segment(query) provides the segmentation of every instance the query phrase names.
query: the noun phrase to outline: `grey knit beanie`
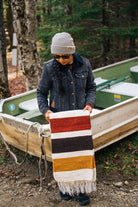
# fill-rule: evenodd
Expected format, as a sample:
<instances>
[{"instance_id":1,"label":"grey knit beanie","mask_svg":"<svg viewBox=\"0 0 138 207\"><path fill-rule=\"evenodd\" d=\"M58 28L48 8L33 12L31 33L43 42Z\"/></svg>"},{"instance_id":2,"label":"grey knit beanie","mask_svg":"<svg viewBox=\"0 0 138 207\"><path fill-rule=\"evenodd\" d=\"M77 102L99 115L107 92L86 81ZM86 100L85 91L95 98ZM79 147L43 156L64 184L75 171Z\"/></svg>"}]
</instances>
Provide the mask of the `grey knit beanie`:
<instances>
[{"instance_id":1,"label":"grey knit beanie","mask_svg":"<svg viewBox=\"0 0 138 207\"><path fill-rule=\"evenodd\" d=\"M75 46L73 40L73 39L69 33L63 32L61 33L59 33L55 34L53 38L52 37L51 52L53 54L71 54L75 53Z\"/></svg>"}]
</instances>

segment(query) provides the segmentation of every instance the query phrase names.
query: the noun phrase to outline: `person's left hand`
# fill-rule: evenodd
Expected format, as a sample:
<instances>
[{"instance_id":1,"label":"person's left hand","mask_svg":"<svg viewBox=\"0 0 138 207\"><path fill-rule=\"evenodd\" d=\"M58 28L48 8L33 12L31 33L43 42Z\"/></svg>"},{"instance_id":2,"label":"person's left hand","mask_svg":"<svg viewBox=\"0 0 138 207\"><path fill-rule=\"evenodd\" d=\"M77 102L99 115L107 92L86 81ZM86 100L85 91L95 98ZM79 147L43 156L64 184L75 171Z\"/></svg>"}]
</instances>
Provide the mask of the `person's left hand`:
<instances>
[{"instance_id":1,"label":"person's left hand","mask_svg":"<svg viewBox=\"0 0 138 207\"><path fill-rule=\"evenodd\" d=\"M86 105L84 109L83 110L83 111L88 110L90 114L92 111L93 107L89 105Z\"/></svg>"}]
</instances>

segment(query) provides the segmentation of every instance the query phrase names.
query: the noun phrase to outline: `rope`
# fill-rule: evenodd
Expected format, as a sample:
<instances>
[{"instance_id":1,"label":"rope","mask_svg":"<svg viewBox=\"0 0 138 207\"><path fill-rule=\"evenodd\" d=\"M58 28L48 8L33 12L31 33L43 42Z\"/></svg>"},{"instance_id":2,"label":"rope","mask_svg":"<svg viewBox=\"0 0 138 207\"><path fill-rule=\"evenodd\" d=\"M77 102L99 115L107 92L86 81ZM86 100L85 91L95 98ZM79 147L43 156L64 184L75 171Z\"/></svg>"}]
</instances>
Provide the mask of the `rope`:
<instances>
[{"instance_id":1,"label":"rope","mask_svg":"<svg viewBox=\"0 0 138 207\"><path fill-rule=\"evenodd\" d=\"M46 153L43 145L44 139L45 138L41 139L41 132L42 128L40 126L39 131L39 136L41 151L41 155L39 161L39 170L40 184L40 190L38 191L42 191L43 187L43 181L46 177L47 173L47 169L48 167L47 166ZM44 165L45 169L44 172L44 176L42 176L41 166L42 160L43 156L44 158Z\"/></svg>"},{"instance_id":2,"label":"rope","mask_svg":"<svg viewBox=\"0 0 138 207\"><path fill-rule=\"evenodd\" d=\"M14 159L16 164L20 166L23 164L26 159L26 158L28 151L28 135L30 130L32 126L36 124L37 123L34 123L30 125L27 130L26 139L26 151L25 156L22 162L19 163L16 156L10 149L8 145L5 141L3 137L2 132L0 132L0 137L4 144L7 150L11 155Z\"/></svg>"},{"instance_id":3,"label":"rope","mask_svg":"<svg viewBox=\"0 0 138 207\"><path fill-rule=\"evenodd\" d=\"M42 191L43 185L43 181L46 177L47 173L47 168L48 168L47 166L46 153L44 149L43 143L44 141L44 136L42 140L41 138L41 132L42 128L40 127L38 131L39 131L38 136L39 136L41 151L41 155L39 161L39 168L40 184L40 191ZM11 155L14 159L16 164L21 166L24 162L26 159L26 158L28 151L28 135L30 130L33 125L37 124L36 122L34 123L32 123L28 128L26 136L26 151L25 156L22 162L20 164L18 161L16 156L10 149L8 145L5 141L1 132L0 133L0 137L6 147L6 148ZM41 164L42 162L43 156L44 158L44 168L45 166L44 176L42 176Z\"/></svg>"}]
</instances>

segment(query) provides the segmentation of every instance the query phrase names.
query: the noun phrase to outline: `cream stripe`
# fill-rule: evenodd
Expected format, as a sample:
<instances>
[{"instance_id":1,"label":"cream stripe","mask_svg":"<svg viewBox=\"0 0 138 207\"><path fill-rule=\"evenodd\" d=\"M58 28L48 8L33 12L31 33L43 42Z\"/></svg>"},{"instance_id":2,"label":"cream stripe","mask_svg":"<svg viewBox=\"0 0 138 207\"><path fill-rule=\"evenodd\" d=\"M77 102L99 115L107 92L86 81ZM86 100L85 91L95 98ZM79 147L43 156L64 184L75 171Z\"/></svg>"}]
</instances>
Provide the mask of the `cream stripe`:
<instances>
[{"instance_id":1,"label":"cream stripe","mask_svg":"<svg viewBox=\"0 0 138 207\"><path fill-rule=\"evenodd\" d=\"M50 115L50 119L63 118L76 117L85 116L89 116L90 114L88 110L85 111L81 110L72 110L70 111L66 111L53 113L48 114Z\"/></svg>"},{"instance_id":2,"label":"cream stripe","mask_svg":"<svg viewBox=\"0 0 138 207\"><path fill-rule=\"evenodd\" d=\"M83 151L79 151L75 152L77 151L73 152L61 153L53 153L52 155L52 159L54 159L67 158L74 157L83 156L94 155L94 150L87 150Z\"/></svg>"},{"instance_id":3,"label":"cream stripe","mask_svg":"<svg viewBox=\"0 0 138 207\"><path fill-rule=\"evenodd\" d=\"M94 170L88 169L84 169L72 171L56 172L53 173L54 175L55 180L58 182L71 182L85 180L94 182L95 180L96 182L96 168L92 169Z\"/></svg>"},{"instance_id":4,"label":"cream stripe","mask_svg":"<svg viewBox=\"0 0 138 207\"><path fill-rule=\"evenodd\" d=\"M51 139L56 139L61 138L59 139L64 138L69 138L73 137L86 136L92 135L92 134L91 130L83 130L81 131L66 132L54 133L51 133Z\"/></svg>"}]
</instances>

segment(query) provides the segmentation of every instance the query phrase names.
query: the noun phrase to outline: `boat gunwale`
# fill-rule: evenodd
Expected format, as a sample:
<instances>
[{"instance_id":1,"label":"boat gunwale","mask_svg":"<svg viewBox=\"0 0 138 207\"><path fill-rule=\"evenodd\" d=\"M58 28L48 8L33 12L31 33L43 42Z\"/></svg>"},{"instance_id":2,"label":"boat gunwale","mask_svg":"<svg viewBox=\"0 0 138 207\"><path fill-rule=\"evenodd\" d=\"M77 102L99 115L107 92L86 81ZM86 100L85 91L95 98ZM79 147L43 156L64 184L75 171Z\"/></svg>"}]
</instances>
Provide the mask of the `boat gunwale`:
<instances>
[{"instance_id":1,"label":"boat gunwale","mask_svg":"<svg viewBox=\"0 0 138 207\"><path fill-rule=\"evenodd\" d=\"M116 66L120 64L126 63L130 61L137 60L138 58L138 56L136 57L125 60L114 63L103 67L98 68L93 70L94 73L98 71L104 70L111 67Z\"/></svg>"},{"instance_id":2,"label":"boat gunwale","mask_svg":"<svg viewBox=\"0 0 138 207\"><path fill-rule=\"evenodd\" d=\"M5 99L0 99L0 111L2 114L2 108L4 103L8 101L13 100L17 98L19 98L33 93L36 92L36 89L34 89L20 94L18 94L14 96L9 97Z\"/></svg>"},{"instance_id":3,"label":"boat gunwale","mask_svg":"<svg viewBox=\"0 0 138 207\"><path fill-rule=\"evenodd\" d=\"M91 113L90 116L91 119L94 119L94 117L98 117L102 115L102 114L109 113L113 110L119 108L123 105L125 105L134 101L138 100L138 96L131 98L127 100L117 104L101 110L100 109L98 113L94 114ZM11 115L5 113L1 113L0 111L0 119L1 121L1 117L4 116L10 118L16 121L23 122L27 124L30 124L34 122L27 120ZM42 126L42 129L46 130L50 130L50 124L41 124L38 122L37 121L38 125Z\"/></svg>"},{"instance_id":4,"label":"boat gunwale","mask_svg":"<svg viewBox=\"0 0 138 207\"><path fill-rule=\"evenodd\" d=\"M138 100L138 96L134 97L133 97L125 101L119 103L106 108L101 110L99 110L99 112L95 114L94 115L90 114L90 117L96 117L100 115L101 113L104 114L107 112L109 112L113 110L115 107L115 109L120 107L120 106L128 104L128 102L132 102L133 101Z\"/></svg>"}]
</instances>

